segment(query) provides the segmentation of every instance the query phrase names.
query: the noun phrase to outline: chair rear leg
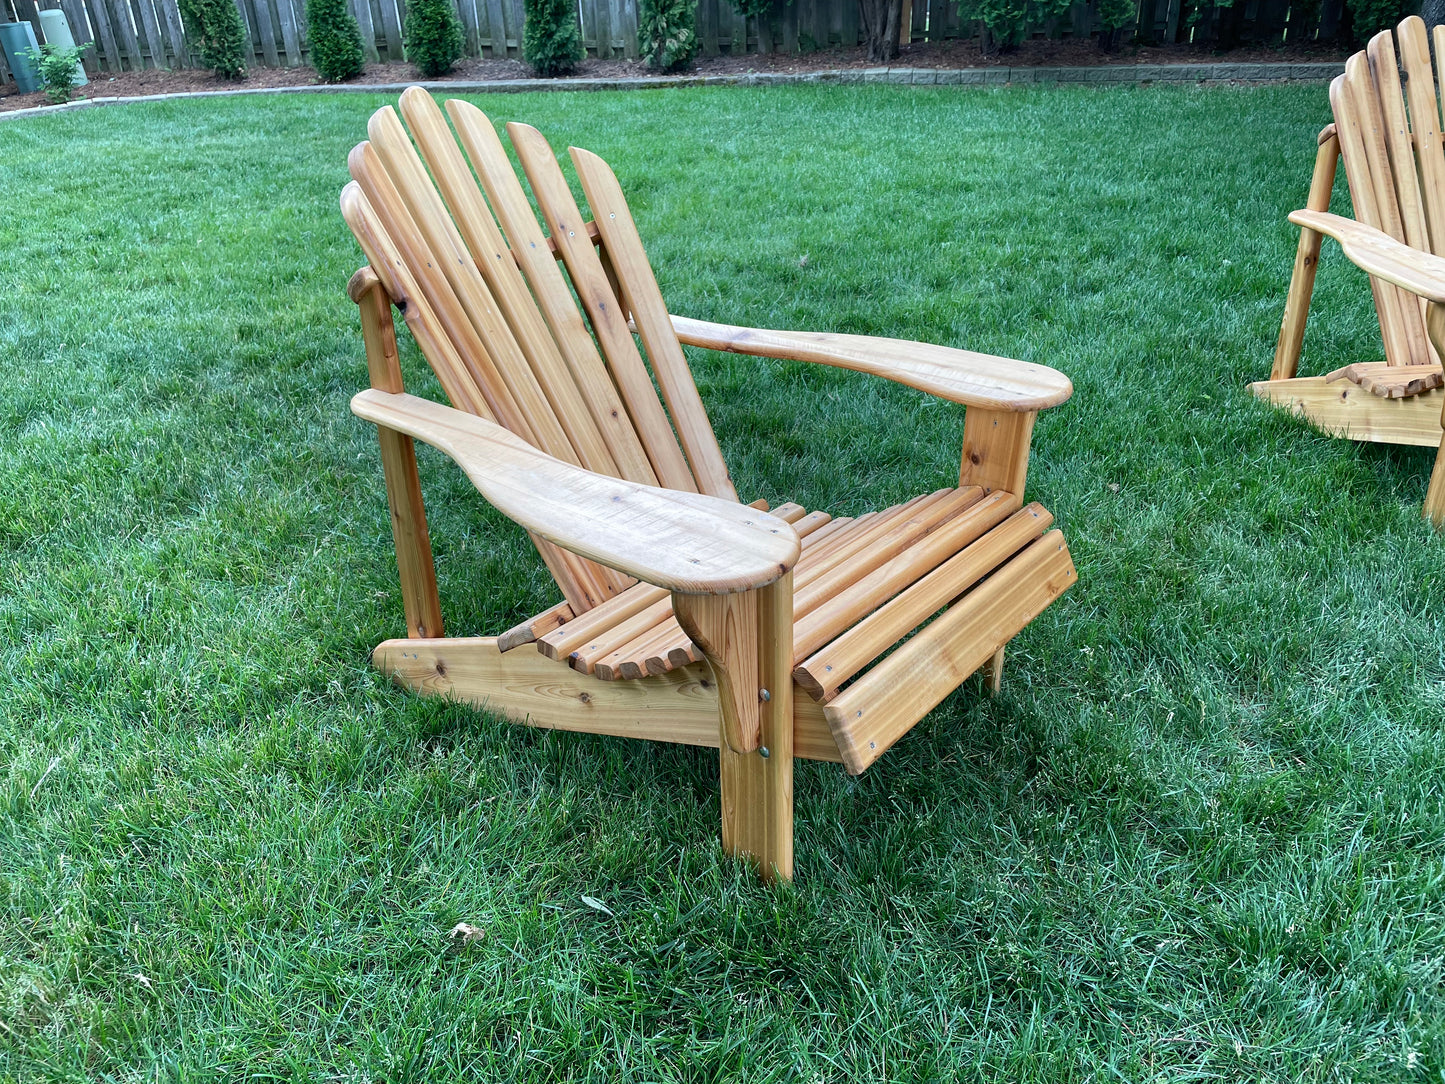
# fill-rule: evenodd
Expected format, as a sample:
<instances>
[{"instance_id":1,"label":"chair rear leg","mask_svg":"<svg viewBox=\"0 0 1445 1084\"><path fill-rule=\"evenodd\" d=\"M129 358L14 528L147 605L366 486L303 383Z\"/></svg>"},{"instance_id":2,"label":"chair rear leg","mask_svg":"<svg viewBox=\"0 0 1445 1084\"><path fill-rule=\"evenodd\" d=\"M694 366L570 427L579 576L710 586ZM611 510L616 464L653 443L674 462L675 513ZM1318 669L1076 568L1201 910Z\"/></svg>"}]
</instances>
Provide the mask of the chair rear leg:
<instances>
[{"instance_id":1,"label":"chair rear leg","mask_svg":"<svg viewBox=\"0 0 1445 1084\"><path fill-rule=\"evenodd\" d=\"M380 426L378 432L408 634L414 638L442 637L444 633L434 565L412 438ZM363 267L348 286L348 292L359 307L371 387L388 392L403 392L390 300L374 271Z\"/></svg>"},{"instance_id":2,"label":"chair rear leg","mask_svg":"<svg viewBox=\"0 0 1445 1084\"><path fill-rule=\"evenodd\" d=\"M1312 230L1302 229L1299 241L1275 355L1270 376L1271 380L1291 379L1296 376L1321 249L1322 235ZM1307 205L1310 210L1328 211L1339 157L1339 141L1331 125L1321 135Z\"/></svg>"}]
</instances>

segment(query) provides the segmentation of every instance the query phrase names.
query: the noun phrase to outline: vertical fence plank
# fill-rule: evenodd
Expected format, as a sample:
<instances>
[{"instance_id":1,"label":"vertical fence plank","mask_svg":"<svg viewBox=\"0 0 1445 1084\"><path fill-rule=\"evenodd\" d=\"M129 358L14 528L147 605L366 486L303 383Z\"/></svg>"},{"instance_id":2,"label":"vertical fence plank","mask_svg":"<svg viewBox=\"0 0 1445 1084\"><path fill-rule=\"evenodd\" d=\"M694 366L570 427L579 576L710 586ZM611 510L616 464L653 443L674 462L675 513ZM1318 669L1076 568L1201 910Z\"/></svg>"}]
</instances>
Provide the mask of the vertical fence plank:
<instances>
[{"instance_id":1,"label":"vertical fence plank","mask_svg":"<svg viewBox=\"0 0 1445 1084\"><path fill-rule=\"evenodd\" d=\"M596 29L595 0L578 0L580 31L584 53L596 56Z\"/></svg>"},{"instance_id":2,"label":"vertical fence plank","mask_svg":"<svg viewBox=\"0 0 1445 1084\"><path fill-rule=\"evenodd\" d=\"M621 0L621 10L620 33L624 55L627 59L637 59L640 53L639 44L639 29L637 0Z\"/></svg>"},{"instance_id":3,"label":"vertical fence plank","mask_svg":"<svg viewBox=\"0 0 1445 1084\"><path fill-rule=\"evenodd\" d=\"M255 65L258 59L259 39L254 9L254 0L236 0L237 4L247 31L247 66Z\"/></svg>"},{"instance_id":4,"label":"vertical fence plank","mask_svg":"<svg viewBox=\"0 0 1445 1084\"><path fill-rule=\"evenodd\" d=\"M269 0L255 0L255 12L262 50L266 65L272 67L280 66L274 30L274 25Z\"/></svg>"},{"instance_id":5,"label":"vertical fence plank","mask_svg":"<svg viewBox=\"0 0 1445 1084\"><path fill-rule=\"evenodd\" d=\"M479 56L479 24L474 0L456 0L464 37L464 50L466 56ZM382 0L383 13L385 10L386 0Z\"/></svg>"},{"instance_id":6,"label":"vertical fence plank","mask_svg":"<svg viewBox=\"0 0 1445 1084\"><path fill-rule=\"evenodd\" d=\"M104 0L91 0L89 7L104 55L105 70L116 72L122 71L120 52L109 14L106 10Z\"/></svg>"},{"instance_id":7,"label":"vertical fence plank","mask_svg":"<svg viewBox=\"0 0 1445 1084\"><path fill-rule=\"evenodd\" d=\"M843 4L841 16L841 34L840 41L843 46L850 48L855 47L859 44L860 36L860 19L857 2L850 4Z\"/></svg>"},{"instance_id":8,"label":"vertical fence plank","mask_svg":"<svg viewBox=\"0 0 1445 1084\"><path fill-rule=\"evenodd\" d=\"M161 69L166 68L165 44L160 31L160 23L152 0L132 0L138 12L138 21L143 37L145 47L149 53L151 67Z\"/></svg>"},{"instance_id":9,"label":"vertical fence plank","mask_svg":"<svg viewBox=\"0 0 1445 1084\"><path fill-rule=\"evenodd\" d=\"M372 19L372 12L370 0L350 0L350 5L353 13L357 19L366 60L373 63L378 63L380 58L377 46L377 38Z\"/></svg>"},{"instance_id":10,"label":"vertical fence plank","mask_svg":"<svg viewBox=\"0 0 1445 1084\"><path fill-rule=\"evenodd\" d=\"M505 58L507 54L507 34L502 0L486 0L486 4L491 32L490 55L494 58Z\"/></svg>"},{"instance_id":11,"label":"vertical fence plank","mask_svg":"<svg viewBox=\"0 0 1445 1084\"><path fill-rule=\"evenodd\" d=\"M132 20L132 14L125 0L101 0L109 4L112 23L118 33L120 47L130 70L138 70L143 67L141 49Z\"/></svg>"},{"instance_id":12,"label":"vertical fence plank","mask_svg":"<svg viewBox=\"0 0 1445 1084\"><path fill-rule=\"evenodd\" d=\"M297 17L291 0L276 0L277 8L277 18L280 29L284 64L289 67L297 66L302 62L298 28Z\"/></svg>"},{"instance_id":13,"label":"vertical fence plank","mask_svg":"<svg viewBox=\"0 0 1445 1084\"><path fill-rule=\"evenodd\" d=\"M522 0L503 0L506 6L509 31L507 44L509 49L506 55L514 57L521 57L523 49L525 12Z\"/></svg>"},{"instance_id":14,"label":"vertical fence plank","mask_svg":"<svg viewBox=\"0 0 1445 1084\"><path fill-rule=\"evenodd\" d=\"M494 32L486 0L475 0L475 6L478 22L478 57L488 56L494 39Z\"/></svg>"},{"instance_id":15,"label":"vertical fence plank","mask_svg":"<svg viewBox=\"0 0 1445 1084\"><path fill-rule=\"evenodd\" d=\"M830 21L830 8L834 5L824 0L811 0L811 5L812 18L809 33L813 41L813 48L822 49L828 47L831 28Z\"/></svg>"},{"instance_id":16,"label":"vertical fence plank","mask_svg":"<svg viewBox=\"0 0 1445 1084\"><path fill-rule=\"evenodd\" d=\"M596 16L597 56L601 59L609 59L613 56L612 45L612 28L611 15L608 0L596 0L595 10Z\"/></svg>"},{"instance_id":17,"label":"vertical fence plank","mask_svg":"<svg viewBox=\"0 0 1445 1084\"><path fill-rule=\"evenodd\" d=\"M176 0L158 0L157 6L161 17L163 29L171 56L171 64L176 68L185 68L190 66L186 48L183 28Z\"/></svg>"},{"instance_id":18,"label":"vertical fence plank","mask_svg":"<svg viewBox=\"0 0 1445 1084\"><path fill-rule=\"evenodd\" d=\"M698 52L705 56L717 56L719 51L718 37L717 0L699 0L696 15L696 26L698 38Z\"/></svg>"},{"instance_id":19,"label":"vertical fence plank","mask_svg":"<svg viewBox=\"0 0 1445 1084\"><path fill-rule=\"evenodd\" d=\"M386 42L387 60L395 62L403 60L402 27L401 14L396 0L379 0L382 29ZM463 0L464 4L471 7L473 14L473 34L475 34L475 4L470 0ZM473 46L468 53L473 56L479 55Z\"/></svg>"}]
</instances>

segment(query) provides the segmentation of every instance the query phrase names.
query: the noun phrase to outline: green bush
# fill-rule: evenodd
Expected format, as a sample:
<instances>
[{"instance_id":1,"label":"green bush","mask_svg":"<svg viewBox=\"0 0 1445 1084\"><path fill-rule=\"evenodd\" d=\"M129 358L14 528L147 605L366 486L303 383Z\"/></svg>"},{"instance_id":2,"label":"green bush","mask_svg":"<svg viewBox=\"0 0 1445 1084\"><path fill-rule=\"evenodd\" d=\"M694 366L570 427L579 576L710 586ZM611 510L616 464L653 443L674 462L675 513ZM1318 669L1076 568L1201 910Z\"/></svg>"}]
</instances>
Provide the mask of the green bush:
<instances>
[{"instance_id":1,"label":"green bush","mask_svg":"<svg viewBox=\"0 0 1445 1084\"><path fill-rule=\"evenodd\" d=\"M450 0L413 0L408 4L405 28L405 54L424 77L436 77L447 73L464 52L464 41L462 27Z\"/></svg>"},{"instance_id":2,"label":"green bush","mask_svg":"<svg viewBox=\"0 0 1445 1084\"><path fill-rule=\"evenodd\" d=\"M43 89L50 101L60 104L69 101L76 82L76 78L84 46L61 47L47 43L39 47L23 50L22 54L34 64Z\"/></svg>"},{"instance_id":3,"label":"green bush","mask_svg":"<svg viewBox=\"0 0 1445 1084\"><path fill-rule=\"evenodd\" d=\"M246 30L239 10L234 0L180 0L180 12L186 28L188 40L199 47L203 65L214 70L223 77L235 79L243 78L246 73Z\"/></svg>"},{"instance_id":4,"label":"green bush","mask_svg":"<svg viewBox=\"0 0 1445 1084\"><path fill-rule=\"evenodd\" d=\"M639 33L646 58L651 66L663 72L683 70L691 61L697 49L697 37L695 27L695 0L641 0L639 14Z\"/></svg>"},{"instance_id":5,"label":"green bush","mask_svg":"<svg viewBox=\"0 0 1445 1084\"><path fill-rule=\"evenodd\" d=\"M364 53L358 22L347 6L346 0L306 0L306 10L312 63L323 80L329 83L337 83L361 74L364 66Z\"/></svg>"},{"instance_id":6,"label":"green bush","mask_svg":"<svg viewBox=\"0 0 1445 1084\"><path fill-rule=\"evenodd\" d=\"M538 76L549 77L570 74L585 56L575 5L565 0L524 0L524 24L523 47L524 58Z\"/></svg>"},{"instance_id":7,"label":"green bush","mask_svg":"<svg viewBox=\"0 0 1445 1084\"><path fill-rule=\"evenodd\" d=\"M1352 22L1352 33L1355 41L1362 44L1379 31L1394 27L1408 15L1417 13L1419 3L1399 0L1345 0Z\"/></svg>"}]
</instances>

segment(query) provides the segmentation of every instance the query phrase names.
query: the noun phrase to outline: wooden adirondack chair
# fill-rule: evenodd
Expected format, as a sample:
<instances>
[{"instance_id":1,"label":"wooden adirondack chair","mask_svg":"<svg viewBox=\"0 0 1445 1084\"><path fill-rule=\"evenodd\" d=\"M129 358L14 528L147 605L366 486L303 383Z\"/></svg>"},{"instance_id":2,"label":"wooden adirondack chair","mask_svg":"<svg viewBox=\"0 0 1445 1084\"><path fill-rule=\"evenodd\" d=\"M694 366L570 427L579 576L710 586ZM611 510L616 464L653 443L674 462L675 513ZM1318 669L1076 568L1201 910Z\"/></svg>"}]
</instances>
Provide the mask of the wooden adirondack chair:
<instances>
[{"instance_id":1,"label":"wooden adirondack chair","mask_svg":"<svg viewBox=\"0 0 1445 1084\"><path fill-rule=\"evenodd\" d=\"M544 235L492 122L463 100L445 103L465 158L433 98L413 87L400 98L404 124L389 106L373 114L365 141L352 151L341 210L369 260L347 287L360 309L371 385L352 400L353 412L378 425L409 637L382 642L373 663L418 692L453 697L532 725L720 748L724 847L752 857L766 877L792 874L792 767L794 756L834 761L859 774L972 673L987 664L997 686L1006 643L1077 578L1068 551L1047 510L1022 498L1036 411L1063 402L1073 390L1064 375L1043 366L898 340L746 329L669 316L615 175L601 159L581 149L570 152L594 219L584 222L555 156L535 128L506 126L551 237ZM886 377L967 406L959 483L868 515L836 518L795 505L740 504L680 344L837 366ZM488 500L531 533L565 600L498 637L445 637L412 440L431 443L458 463ZM398 307L452 407L404 394L390 309Z\"/></svg>"},{"instance_id":2,"label":"wooden adirondack chair","mask_svg":"<svg viewBox=\"0 0 1445 1084\"><path fill-rule=\"evenodd\" d=\"M1400 23L1394 35L1384 30L1347 61L1345 74L1332 81L1329 98L1335 122L1321 131L1306 211L1289 216L1302 230L1270 380L1249 385L1257 396L1299 412L1324 430L1356 440L1442 448L1445 389L1440 344L1429 323L1430 292L1374 272L1365 254L1384 251L1375 239L1328 213L1338 160L1343 157L1356 222L1395 242L1388 252L1401 265L1418 266L1396 250L1404 246L1425 254L1445 255L1445 163L1440 110L1425 23L1413 15ZM1326 235L1355 238L1345 254L1371 275L1370 283L1382 333L1385 360L1351 364L1319 377L1296 377L1322 239ZM1438 527L1445 521L1445 453L1439 453L1423 511ZM1445 56L1445 27L1434 28L1435 54Z\"/></svg>"}]
</instances>

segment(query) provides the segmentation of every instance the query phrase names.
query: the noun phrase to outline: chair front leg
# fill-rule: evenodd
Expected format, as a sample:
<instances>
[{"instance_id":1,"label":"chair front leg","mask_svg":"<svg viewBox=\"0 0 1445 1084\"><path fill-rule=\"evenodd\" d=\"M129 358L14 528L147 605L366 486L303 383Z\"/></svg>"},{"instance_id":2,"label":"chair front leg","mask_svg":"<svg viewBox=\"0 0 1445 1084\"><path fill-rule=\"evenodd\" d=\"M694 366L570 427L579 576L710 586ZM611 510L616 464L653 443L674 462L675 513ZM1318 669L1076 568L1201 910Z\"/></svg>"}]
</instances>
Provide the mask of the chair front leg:
<instances>
[{"instance_id":1,"label":"chair front leg","mask_svg":"<svg viewBox=\"0 0 1445 1084\"><path fill-rule=\"evenodd\" d=\"M1422 512L1437 530L1445 529L1445 437L1442 440L1432 472ZM1441 357L1445 359L1445 306L1431 302L1426 304L1426 327L1431 342ZM1442 426L1445 426L1445 408L1442 408Z\"/></svg>"},{"instance_id":2,"label":"chair front leg","mask_svg":"<svg viewBox=\"0 0 1445 1084\"><path fill-rule=\"evenodd\" d=\"M722 841L726 853L750 858L766 881L793 879L793 579L791 570L775 583L753 591L728 595L672 595L674 611L683 629L701 647L718 685L721 729L720 758Z\"/></svg>"}]
</instances>

